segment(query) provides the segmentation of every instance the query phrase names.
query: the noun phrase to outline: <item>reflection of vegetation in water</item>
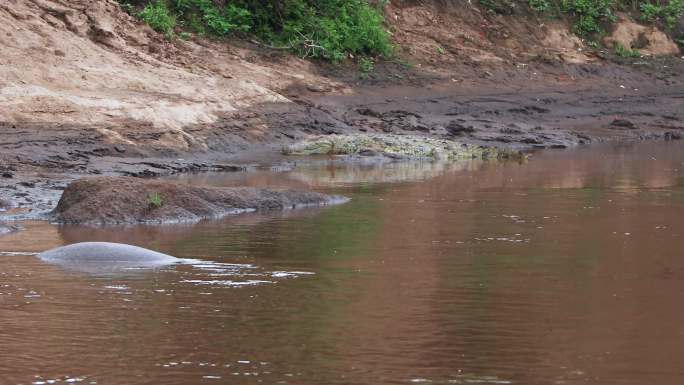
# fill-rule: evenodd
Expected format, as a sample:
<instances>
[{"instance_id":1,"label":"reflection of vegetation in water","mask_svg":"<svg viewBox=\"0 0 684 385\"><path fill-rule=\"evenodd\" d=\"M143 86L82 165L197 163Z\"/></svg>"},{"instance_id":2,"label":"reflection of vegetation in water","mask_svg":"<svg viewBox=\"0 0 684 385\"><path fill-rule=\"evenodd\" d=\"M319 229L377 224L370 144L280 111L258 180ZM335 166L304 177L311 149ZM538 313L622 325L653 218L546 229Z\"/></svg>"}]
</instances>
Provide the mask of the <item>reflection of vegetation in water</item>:
<instances>
[{"instance_id":1,"label":"reflection of vegetation in water","mask_svg":"<svg viewBox=\"0 0 684 385\"><path fill-rule=\"evenodd\" d=\"M289 355L292 361L305 362L321 371L334 371L339 366L332 357L319 355L308 349L292 349L287 346L313 346L317 351L326 350L334 352L339 335L339 322L346 317L354 317L348 311L349 306L365 292L365 285L348 283L363 278L357 271L352 272L342 261L368 257L368 251L376 241L383 224L382 203L374 198L374 194L357 189L350 203L317 211L312 215L265 219L251 225L229 226L218 226L195 237L183 241L182 247L190 250L211 245L211 249L224 250L234 256L247 256L247 262L273 270L300 270L316 272L315 277L281 282L276 286L266 286L261 289L262 297L279 303L277 317L260 318L243 323L239 318L231 322L231 328L245 327L260 331L269 330L269 338L246 338L242 341L225 340L226 346L241 347L249 346L250 351L274 353L269 359L284 359L276 353ZM281 341L283 346L275 347L271 345L273 339ZM273 305L265 303L265 309Z\"/></svg>"},{"instance_id":2,"label":"reflection of vegetation in water","mask_svg":"<svg viewBox=\"0 0 684 385\"><path fill-rule=\"evenodd\" d=\"M251 234L250 241L255 241L262 238L264 234L277 238L277 242L269 242L257 251L261 257L267 258L276 264L280 260L292 262L291 258L297 258L298 262L316 265L326 265L326 261L344 260L364 255L364 251L373 243L379 230L382 226L383 217L380 212L381 202L372 199L372 195L360 193L350 202L346 204L327 208L317 215L293 220L281 221L265 224L263 230L258 225Z\"/></svg>"},{"instance_id":3,"label":"reflection of vegetation in water","mask_svg":"<svg viewBox=\"0 0 684 385\"><path fill-rule=\"evenodd\" d=\"M372 164L341 164L331 168L313 167L301 167L294 170L287 175L293 179L301 181L314 186L323 186L346 185L365 183L389 183L427 180L444 174L448 172L467 171L472 171L481 167L483 160L471 160L458 162L441 162L419 161Z\"/></svg>"},{"instance_id":4,"label":"reflection of vegetation in water","mask_svg":"<svg viewBox=\"0 0 684 385\"><path fill-rule=\"evenodd\" d=\"M282 360L285 355L293 362L306 362L322 371L334 371L338 366L331 357L324 357L312 351L290 348L298 345L315 346L318 351L326 349L334 351L340 319L349 316L347 309L364 290L365 285L341 284L341 281L357 280L364 277L337 262L367 257L369 249L376 241L383 222L382 202L375 199L376 192L361 187L353 191L353 200L347 204L311 211L312 215L306 215L306 209L287 217L274 212L272 217L253 215L256 219L250 223L233 224L217 222L198 225L184 237L174 242L173 249L183 257L212 256L225 262L250 263L272 270L301 270L315 272L315 277L280 282L273 286L267 285L255 290L223 289L214 296L226 294L226 301L234 301L233 310L238 314L252 314L248 307L263 307L265 311L273 311L272 304L249 298L233 299L256 291L263 298L279 302L277 317L248 319L241 317L227 319L225 326L235 330L245 329L253 333L218 333L213 343L230 347L231 352L259 353L269 361ZM147 308L159 310L160 314L170 314L179 304L159 295L160 304L150 303ZM262 333L268 329L269 338L254 338L254 333ZM199 320L199 324L216 325L208 320ZM273 340L282 341L281 345L273 347ZM123 322L116 328L130 326L128 322ZM180 322L173 320L171 327ZM246 221L251 214L242 217ZM294 366L293 370L302 370Z\"/></svg>"},{"instance_id":5,"label":"reflection of vegetation in water","mask_svg":"<svg viewBox=\"0 0 684 385\"><path fill-rule=\"evenodd\" d=\"M247 214L217 222L207 221L194 226L168 248L181 257L206 258L226 258L230 262L239 262L246 257L248 263L298 263L315 269L320 265L325 265L325 260L342 260L363 254L364 249L373 241L375 234L382 225L383 217L380 213L382 202L373 198L380 190L360 185L351 191L353 197L352 201L342 205L311 209L298 209L294 211Z\"/></svg>"}]
</instances>

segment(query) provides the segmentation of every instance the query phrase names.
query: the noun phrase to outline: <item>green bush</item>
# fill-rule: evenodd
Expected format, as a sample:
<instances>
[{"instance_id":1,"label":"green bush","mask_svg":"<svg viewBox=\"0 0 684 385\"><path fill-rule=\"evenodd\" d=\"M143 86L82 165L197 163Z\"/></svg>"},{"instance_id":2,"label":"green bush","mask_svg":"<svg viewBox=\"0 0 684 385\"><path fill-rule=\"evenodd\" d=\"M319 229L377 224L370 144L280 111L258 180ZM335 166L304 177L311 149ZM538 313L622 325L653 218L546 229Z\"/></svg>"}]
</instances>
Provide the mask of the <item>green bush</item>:
<instances>
[{"instance_id":1,"label":"green bush","mask_svg":"<svg viewBox=\"0 0 684 385\"><path fill-rule=\"evenodd\" d=\"M584 37L600 34L604 33L604 24L615 20L614 12L616 4L616 0L561 0L561 9L569 13L575 18L574 29L577 34Z\"/></svg>"},{"instance_id":2,"label":"green bush","mask_svg":"<svg viewBox=\"0 0 684 385\"><path fill-rule=\"evenodd\" d=\"M645 3L640 4L640 9L642 13L641 18L645 21L656 21L662 10L662 8L659 4Z\"/></svg>"},{"instance_id":3,"label":"green bush","mask_svg":"<svg viewBox=\"0 0 684 385\"><path fill-rule=\"evenodd\" d=\"M391 56L393 51L390 34L385 28L382 7L386 0L375 1L373 6L366 0L146 0L119 0L126 11L144 20L154 29L170 36L176 27L199 34L221 37L237 34L247 34L257 37L267 45L294 50L302 57L324 59L335 62L351 56ZM633 14L639 13L642 20L663 24L672 30L684 16L684 0L478 0L481 6L494 13L501 14L512 14L521 9L529 9L554 16L568 17L572 20L574 32L592 44L596 44L608 25L615 21L615 11L631 10Z\"/></svg>"},{"instance_id":4,"label":"green bush","mask_svg":"<svg viewBox=\"0 0 684 385\"><path fill-rule=\"evenodd\" d=\"M289 47L296 51L303 57L322 58L334 61L339 61L350 54L367 55L391 55L392 47L389 33L384 28L384 18L380 9L372 6L365 0L325 0L321 1L305 0L284 0L280 1L266 1L274 6L263 10L253 9L255 16L253 30L261 37L275 44Z\"/></svg>"},{"instance_id":5,"label":"green bush","mask_svg":"<svg viewBox=\"0 0 684 385\"><path fill-rule=\"evenodd\" d=\"M156 1L148 3L138 15L138 17L148 23L151 27L157 31L168 35L173 33L173 30L176 24L176 18L171 13L165 2L162 0L156 0Z\"/></svg>"},{"instance_id":6,"label":"green bush","mask_svg":"<svg viewBox=\"0 0 684 385\"><path fill-rule=\"evenodd\" d=\"M219 36L224 36L234 32L245 32L250 30L252 23L252 16L248 9L232 3L227 4L223 7L216 6L212 0L172 0L169 4L173 11L181 21L182 26L201 34L208 33Z\"/></svg>"},{"instance_id":7,"label":"green bush","mask_svg":"<svg viewBox=\"0 0 684 385\"><path fill-rule=\"evenodd\" d=\"M604 34L606 26L615 21L615 11L630 11L634 14L639 13L642 21L661 22L670 29L674 28L679 20L684 16L684 0L526 0L529 7L538 12L548 12L556 9L560 15L569 15L573 21L573 27L575 32L583 38L594 38ZM495 0L479 0L486 2Z\"/></svg>"},{"instance_id":8,"label":"green bush","mask_svg":"<svg viewBox=\"0 0 684 385\"><path fill-rule=\"evenodd\" d=\"M655 21L662 20L667 27L671 29L676 25L677 21L684 17L684 0L670 0L666 2L657 1L656 3L648 2L643 2L640 4L640 8L642 15L642 20L647 21Z\"/></svg>"},{"instance_id":9,"label":"green bush","mask_svg":"<svg viewBox=\"0 0 684 385\"><path fill-rule=\"evenodd\" d=\"M534 10L538 12L546 12L550 10L551 8L551 3L547 0L528 0L528 5Z\"/></svg>"},{"instance_id":10,"label":"green bush","mask_svg":"<svg viewBox=\"0 0 684 385\"><path fill-rule=\"evenodd\" d=\"M219 2L211 0L157 0L146 2L144 8L137 16L149 23L154 29L167 34L172 31L177 22L181 27L202 35L224 36L237 33L250 33L272 45L289 48L299 53L302 57L321 58L333 61L338 61L350 55L391 55L393 50L389 33L385 30L382 10L369 4L367 0L233 0ZM125 5L130 1L120 0Z\"/></svg>"}]
</instances>

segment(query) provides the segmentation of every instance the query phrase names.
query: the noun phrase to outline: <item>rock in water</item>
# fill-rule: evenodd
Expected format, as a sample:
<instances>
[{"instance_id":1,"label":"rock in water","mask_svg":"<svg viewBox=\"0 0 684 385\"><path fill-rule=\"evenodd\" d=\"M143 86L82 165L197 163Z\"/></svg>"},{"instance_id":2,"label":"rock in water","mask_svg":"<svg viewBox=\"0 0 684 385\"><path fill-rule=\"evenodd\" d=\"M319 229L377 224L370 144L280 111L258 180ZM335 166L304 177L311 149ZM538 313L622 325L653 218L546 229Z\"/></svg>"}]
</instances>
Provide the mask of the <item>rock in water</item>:
<instances>
[{"instance_id":1,"label":"rock in water","mask_svg":"<svg viewBox=\"0 0 684 385\"><path fill-rule=\"evenodd\" d=\"M181 260L172 256L132 245L102 242L83 242L52 249L39 254L38 258L46 262L62 266L74 270L91 273L109 273L135 269L153 268L177 263Z\"/></svg>"},{"instance_id":2,"label":"rock in water","mask_svg":"<svg viewBox=\"0 0 684 385\"><path fill-rule=\"evenodd\" d=\"M96 177L77 180L67 187L52 215L54 221L63 223L109 224L194 222L207 218L219 218L226 215L259 210L280 209L314 206L320 206L345 202L346 198L326 195L314 192L289 190L274 190L244 187L228 188L202 187L160 180L148 180L126 177Z\"/></svg>"}]
</instances>

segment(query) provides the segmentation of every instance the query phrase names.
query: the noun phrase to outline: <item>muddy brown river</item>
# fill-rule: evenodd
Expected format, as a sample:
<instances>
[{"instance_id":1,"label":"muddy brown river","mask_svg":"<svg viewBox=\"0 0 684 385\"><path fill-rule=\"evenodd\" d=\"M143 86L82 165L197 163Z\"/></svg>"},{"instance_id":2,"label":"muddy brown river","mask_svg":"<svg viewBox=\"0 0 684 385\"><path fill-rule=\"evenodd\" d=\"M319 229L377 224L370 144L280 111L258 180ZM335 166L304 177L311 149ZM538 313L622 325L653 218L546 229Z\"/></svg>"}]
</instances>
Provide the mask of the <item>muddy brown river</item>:
<instances>
[{"instance_id":1,"label":"muddy brown river","mask_svg":"<svg viewBox=\"0 0 684 385\"><path fill-rule=\"evenodd\" d=\"M288 170L182 176L176 178L194 184L300 187L345 195L353 199L341 206L263 214L250 214L187 225L93 228L28 222L25 230L0 239L0 384L304 384L509 384L676 385L684 382L684 146L675 142L627 145L604 145L535 154L528 162L399 163L382 165L315 163ZM32 253L79 241L123 241L192 260L157 270L81 271L42 263Z\"/></svg>"}]
</instances>

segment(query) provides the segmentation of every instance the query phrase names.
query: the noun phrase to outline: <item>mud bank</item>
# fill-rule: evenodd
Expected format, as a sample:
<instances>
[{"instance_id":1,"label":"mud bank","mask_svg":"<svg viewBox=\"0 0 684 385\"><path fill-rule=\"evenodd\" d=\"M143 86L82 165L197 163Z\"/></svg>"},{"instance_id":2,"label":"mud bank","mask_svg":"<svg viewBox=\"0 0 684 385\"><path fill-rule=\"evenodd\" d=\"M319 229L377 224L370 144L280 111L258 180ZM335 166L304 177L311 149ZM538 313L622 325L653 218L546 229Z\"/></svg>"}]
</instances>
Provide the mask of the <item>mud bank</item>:
<instances>
[{"instance_id":1,"label":"mud bank","mask_svg":"<svg viewBox=\"0 0 684 385\"><path fill-rule=\"evenodd\" d=\"M528 83L517 81L503 82L500 88L483 87L474 89L438 84L421 89L413 88L395 88L368 90L353 96L329 95L302 102L297 107L284 111L262 111L263 120L276 132L298 139L317 134L381 134L415 135L454 140L462 143L502 148L528 149L563 148L584 144L614 140L645 140L676 139L684 127L684 116L680 110L684 94L684 86L680 83L665 85L646 77L630 78L626 71L623 78L597 80L598 87L587 80L565 80L536 87L532 78ZM677 70L684 74L684 66Z\"/></svg>"},{"instance_id":2,"label":"mud bank","mask_svg":"<svg viewBox=\"0 0 684 385\"><path fill-rule=\"evenodd\" d=\"M67 184L79 178L96 175L152 177L194 171L242 171L258 165L270 166L281 150L313 138L337 135L362 138L368 136L416 137L462 145L493 148L493 152L562 148L607 141L676 140L684 137L684 115L681 110L684 94L681 67L667 69L672 77L660 81L656 78L625 71L590 86L589 80L563 81L534 88L518 81L510 81L497 88L450 88L440 83L420 89L413 87L373 87L360 89L353 95L324 95L302 91L295 103L266 103L224 115L217 123L185 128L203 139L204 146L180 150L164 144L165 129L152 126L134 126L117 128L117 134L127 139L127 143L115 140L104 130L82 126L50 126L43 124L0 124L0 196L11 208L3 214L25 214L52 210Z\"/></svg>"},{"instance_id":3,"label":"mud bank","mask_svg":"<svg viewBox=\"0 0 684 385\"><path fill-rule=\"evenodd\" d=\"M0 199L7 203L0 216L30 217L53 210L68 183L93 175L148 177L198 171L241 171L257 165L270 166L279 151L322 136L341 135L357 141L369 136L417 137L491 153L567 147L613 140L676 140L684 137L684 61L679 57L618 59L606 51L589 49L561 21L540 26L536 18L495 17L471 4L456 7L443 2L392 2L386 10L395 41L402 47L395 60L377 61L372 72L361 77L353 61L334 66L303 60L284 52L241 41L216 41L199 38L170 41L128 15L117 3L109 0L86 1L15 1L0 5L0 33L8 36L0 44L4 54L0 68ZM410 151L386 151L372 146L353 150L362 156L380 152L385 160L417 155ZM26 58L37 66L26 68Z\"/></svg>"},{"instance_id":4,"label":"mud bank","mask_svg":"<svg viewBox=\"0 0 684 385\"><path fill-rule=\"evenodd\" d=\"M342 203L346 201L344 197L326 195L314 192L249 188L222 188L196 187L164 181L125 177L97 177L81 179L70 184L65 190L56 208L50 215L51 219L61 223L106 224L157 223L193 222L208 218L217 218L227 215L262 210L277 210Z\"/></svg>"}]
</instances>

